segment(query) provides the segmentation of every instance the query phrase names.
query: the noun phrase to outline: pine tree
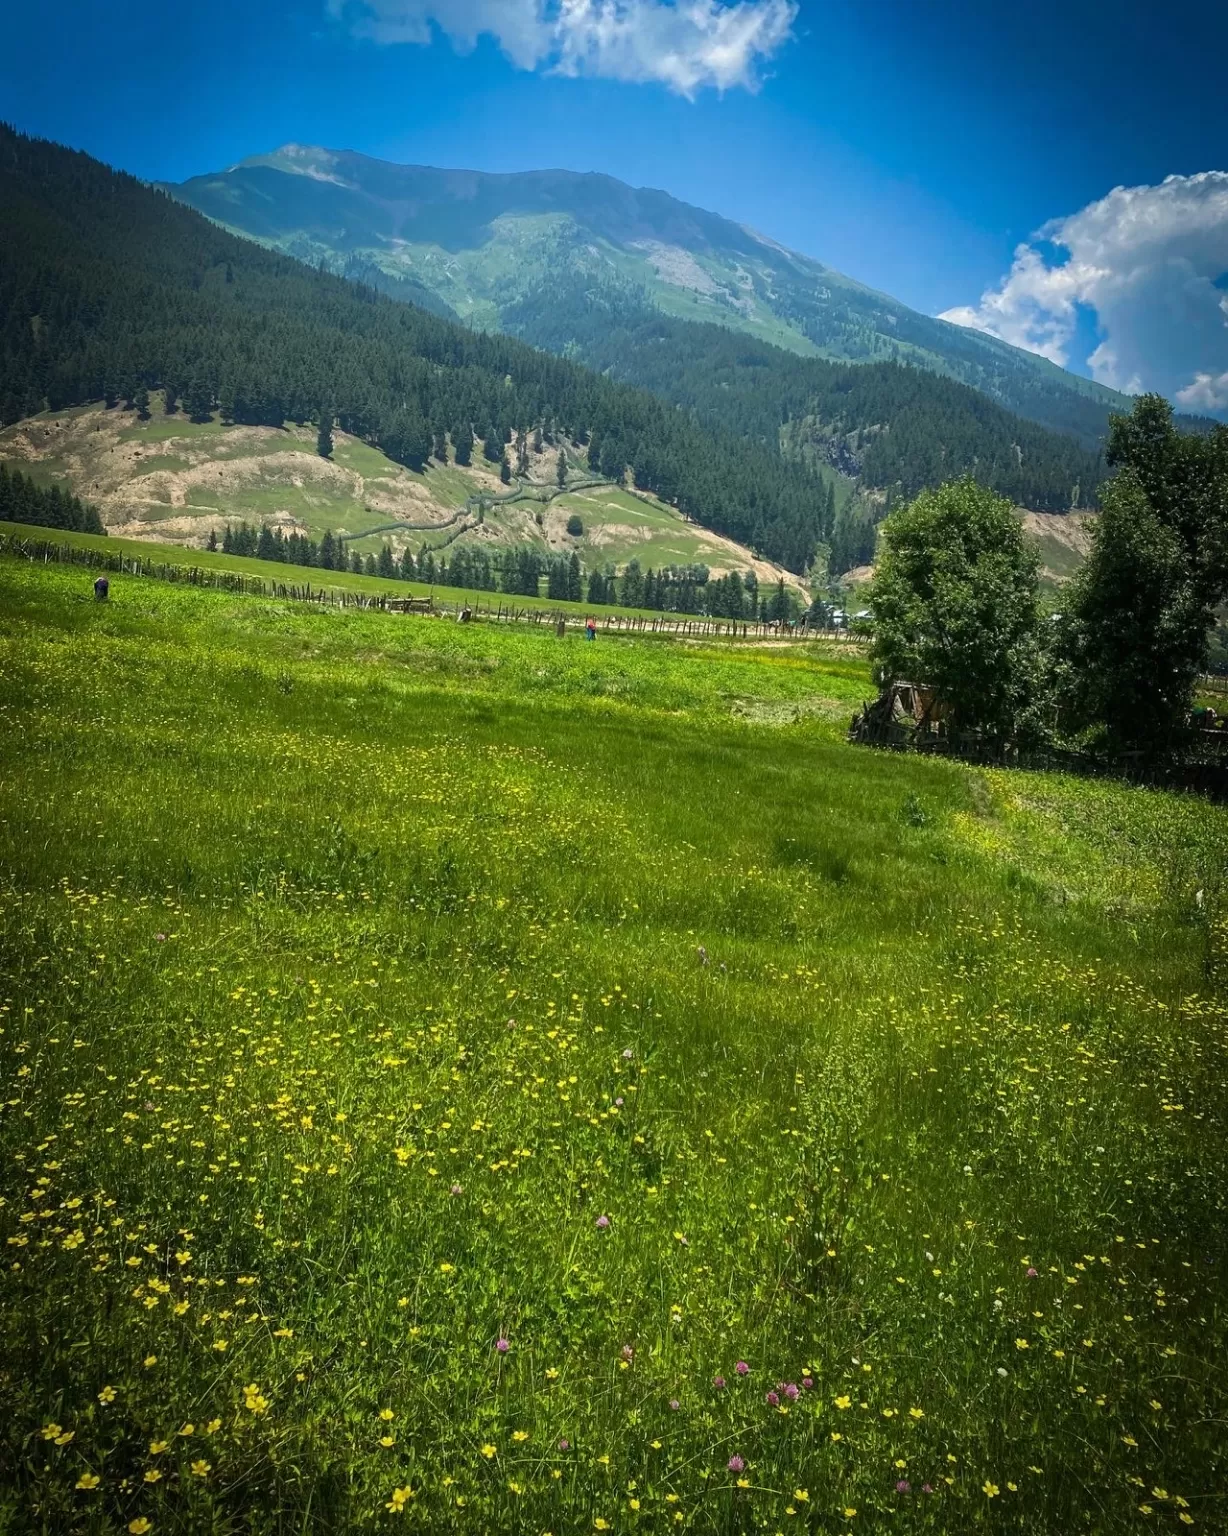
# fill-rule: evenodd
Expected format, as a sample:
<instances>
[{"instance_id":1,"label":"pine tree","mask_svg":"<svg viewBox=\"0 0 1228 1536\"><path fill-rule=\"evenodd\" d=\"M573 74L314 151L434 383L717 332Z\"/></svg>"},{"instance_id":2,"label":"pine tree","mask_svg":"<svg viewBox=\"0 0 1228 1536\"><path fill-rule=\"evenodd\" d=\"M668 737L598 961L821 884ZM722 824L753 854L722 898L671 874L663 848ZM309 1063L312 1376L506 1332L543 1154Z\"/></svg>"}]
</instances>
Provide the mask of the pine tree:
<instances>
[{"instance_id":1,"label":"pine tree","mask_svg":"<svg viewBox=\"0 0 1228 1536\"><path fill-rule=\"evenodd\" d=\"M578 555L573 552L567 566L567 590L566 595L569 600L577 602L581 601L583 596L581 567Z\"/></svg>"},{"instance_id":2,"label":"pine tree","mask_svg":"<svg viewBox=\"0 0 1228 1536\"><path fill-rule=\"evenodd\" d=\"M218 547L216 530L211 528L207 544L207 549L211 552L216 552Z\"/></svg>"},{"instance_id":3,"label":"pine tree","mask_svg":"<svg viewBox=\"0 0 1228 1536\"><path fill-rule=\"evenodd\" d=\"M559 489L564 489L566 485L567 473L567 464L565 454L560 447L557 464L556 477L556 482Z\"/></svg>"},{"instance_id":4,"label":"pine tree","mask_svg":"<svg viewBox=\"0 0 1228 1536\"><path fill-rule=\"evenodd\" d=\"M338 557L340 553L331 530L326 530L321 539L318 552L318 563L321 568L328 570L336 568Z\"/></svg>"},{"instance_id":5,"label":"pine tree","mask_svg":"<svg viewBox=\"0 0 1228 1536\"><path fill-rule=\"evenodd\" d=\"M334 448L333 432L334 418L332 409L321 409L317 437L317 453L326 459L331 458Z\"/></svg>"},{"instance_id":6,"label":"pine tree","mask_svg":"<svg viewBox=\"0 0 1228 1536\"><path fill-rule=\"evenodd\" d=\"M453 430L453 440L455 461L458 466L465 467L469 466L471 462L474 443L474 438L471 428L467 423Z\"/></svg>"},{"instance_id":7,"label":"pine tree","mask_svg":"<svg viewBox=\"0 0 1228 1536\"><path fill-rule=\"evenodd\" d=\"M405 581L411 581L415 579L416 572L414 558L411 550L407 545L401 556L399 566L400 578Z\"/></svg>"},{"instance_id":8,"label":"pine tree","mask_svg":"<svg viewBox=\"0 0 1228 1536\"><path fill-rule=\"evenodd\" d=\"M388 543L382 543L376 563L378 576L390 579L394 578L397 573L391 548Z\"/></svg>"}]
</instances>

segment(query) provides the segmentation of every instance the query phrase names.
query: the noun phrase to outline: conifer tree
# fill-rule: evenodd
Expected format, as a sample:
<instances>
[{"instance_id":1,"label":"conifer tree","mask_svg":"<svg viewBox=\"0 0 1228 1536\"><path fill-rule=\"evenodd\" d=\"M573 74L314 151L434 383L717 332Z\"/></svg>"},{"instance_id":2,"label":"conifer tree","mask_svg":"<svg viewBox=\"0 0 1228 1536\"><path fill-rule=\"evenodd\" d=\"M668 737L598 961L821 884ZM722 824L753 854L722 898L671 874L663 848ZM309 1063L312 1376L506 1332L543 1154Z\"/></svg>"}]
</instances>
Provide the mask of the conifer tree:
<instances>
[{"instance_id":1,"label":"conifer tree","mask_svg":"<svg viewBox=\"0 0 1228 1536\"><path fill-rule=\"evenodd\" d=\"M317 452L322 458L330 459L334 449L333 432L334 417L331 408L321 408L317 437Z\"/></svg>"}]
</instances>

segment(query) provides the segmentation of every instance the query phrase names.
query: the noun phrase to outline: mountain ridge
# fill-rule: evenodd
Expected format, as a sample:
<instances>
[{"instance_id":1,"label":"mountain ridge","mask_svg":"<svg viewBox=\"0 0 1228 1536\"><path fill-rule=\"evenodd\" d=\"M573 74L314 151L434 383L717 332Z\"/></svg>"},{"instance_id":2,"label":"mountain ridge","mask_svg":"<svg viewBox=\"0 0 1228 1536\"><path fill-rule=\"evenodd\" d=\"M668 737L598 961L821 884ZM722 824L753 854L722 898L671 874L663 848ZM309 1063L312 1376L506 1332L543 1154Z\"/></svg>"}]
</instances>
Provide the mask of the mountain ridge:
<instances>
[{"instance_id":1,"label":"mountain ridge","mask_svg":"<svg viewBox=\"0 0 1228 1536\"><path fill-rule=\"evenodd\" d=\"M503 329L503 311L533 287L579 273L640 288L653 306L679 318L713 320L790 350L848 362L901 360L970 384L1018 415L1098 445L1111 410L1129 409L1129 398L1000 340L921 313L750 226L698 207L657 188L635 188L601 171L548 170L496 172L397 164L352 151L293 144L239 161L228 169L165 186L170 193L235 230L291 254L332 265L360 254L387 277L413 278L473 325Z\"/></svg>"}]
</instances>

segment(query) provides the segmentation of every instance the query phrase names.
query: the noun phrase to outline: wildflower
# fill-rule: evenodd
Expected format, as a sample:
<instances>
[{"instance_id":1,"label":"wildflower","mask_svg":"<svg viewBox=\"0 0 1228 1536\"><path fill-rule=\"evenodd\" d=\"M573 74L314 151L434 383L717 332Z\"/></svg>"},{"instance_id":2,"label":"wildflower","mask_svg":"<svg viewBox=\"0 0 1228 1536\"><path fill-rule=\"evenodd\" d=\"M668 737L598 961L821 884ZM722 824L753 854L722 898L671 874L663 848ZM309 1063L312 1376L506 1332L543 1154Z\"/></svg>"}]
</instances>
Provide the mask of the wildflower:
<instances>
[{"instance_id":1,"label":"wildflower","mask_svg":"<svg viewBox=\"0 0 1228 1536\"><path fill-rule=\"evenodd\" d=\"M908 1494L911 1490L911 1484L905 1479L899 1479L896 1485L896 1492L903 1494Z\"/></svg>"},{"instance_id":2,"label":"wildflower","mask_svg":"<svg viewBox=\"0 0 1228 1536\"><path fill-rule=\"evenodd\" d=\"M851 1406L851 1398L847 1395L839 1395L834 1400L834 1406L839 1410L848 1410Z\"/></svg>"},{"instance_id":3,"label":"wildflower","mask_svg":"<svg viewBox=\"0 0 1228 1536\"><path fill-rule=\"evenodd\" d=\"M487 1459L492 1459L497 1453L497 1449L493 1444L487 1443L482 1445L481 1450L481 1455Z\"/></svg>"},{"instance_id":4,"label":"wildflower","mask_svg":"<svg viewBox=\"0 0 1228 1536\"><path fill-rule=\"evenodd\" d=\"M768 1391L765 1396L765 1400L769 1405L774 1407L779 1406L780 1399L778 1394L774 1391Z\"/></svg>"},{"instance_id":5,"label":"wildflower","mask_svg":"<svg viewBox=\"0 0 1228 1536\"><path fill-rule=\"evenodd\" d=\"M131 1536L147 1536L148 1532L152 1530L152 1522L144 1517L139 1517L132 1520L128 1525L127 1529Z\"/></svg>"},{"instance_id":6,"label":"wildflower","mask_svg":"<svg viewBox=\"0 0 1228 1536\"><path fill-rule=\"evenodd\" d=\"M514 1442L521 1443L528 1440L529 1436L529 1432L522 1430L517 1430L513 1432L512 1438Z\"/></svg>"},{"instance_id":7,"label":"wildflower","mask_svg":"<svg viewBox=\"0 0 1228 1536\"><path fill-rule=\"evenodd\" d=\"M87 1491L92 1490L98 1487L101 1480L99 1476L89 1472L85 1472L80 1476L75 1485L77 1489Z\"/></svg>"},{"instance_id":8,"label":"wildflower","mask_svg":"<svg viewBox=\"0 0 1228 1536\"><path fill-rule=\"evenodd\" d=\"M192 1475L203 1478L212 1470L211 1465L207 1460L201 1459L197 1459L192 1462L190 1468Z\"/></svg>"},{"instance_id":9,"label":"wildflower","mask_svg":"<svg viewBox=\"0 0 1228 1536\"><path fill-rule=\"evenodd\" d=\"M510 1350L510 1343L506 1338L501 1337L496 1341L495 1348L500 1355L504 1355Z\"/></svg>"},{"instance_id":10,"label":"wildflower","mask_svg":"<svg viewBox=\"0 0 1228 1536\"><path fill-rule=\"evenodd\" d=\"M43 1438L48 1441L56 1439L63 1431L61 1425L54 1423L49 1423L44 1425L40 1432Z\"/></svg>"},{"instance_id":11,"label":"wildflower","mask_svg":"<svg viewBox=\"0 0 1228 1536\"><path fill-rule=\"evenodd\" d=\"M561 1438L558 1443L558 1449L562 1452L567 1452L570 1448L570 1442L565 1438Z\"/></svg>"},{"instance_id":12,"label":"wildflower","mask_svg":"<svg viewBox=\"0 0 1228 1536\"><path fill-rule=\"evenodd\" d=\"M114 1401L117 1395L115 1390L112 1386L106 1385L98 1394L98 1399L101 1404L108 1405Z\"/></svg>"},{"instance_id":13,"label":"wildflower","mask_svg":"<svg viewBox=\"0 0 1228 1536\"><path fill-rule=\"evenodd\" d=\"M813 1388L814 1384L813 1378L807 1375L803 1377L801 1384L802 1388L806 1390L809 1390Z\"/></svg>"},{"instance_id":14,"label":"wildflower","mask_svg":"<svg viewBox=\"0 0 1228 1536\"><path fill-rule=\"evenodd\" d=\"M990 1480L986 1480L982 1485L983 1491L987 1497L991 1499L999 1495L1000 1491L999 1487Z\"/></svg>"},{"instance_id":15,"label":"wildflower","mask_svg":"<svg viewBox=\"0 0 1228 1536\"><path fill-rule=\"evenodd\" d=\"M396 1443L395 1436L389 1435L385 1435L380 1438L378 1443L381 1447L386 1449L394 1447Z\"/></svg>"},{"instance_id":16,"label":"wildflower","mask_svg":"<svg viewBox=\"0 0 1228 1536\"><path fill-rule=\"evenodd\" d=\"M386 1507L389 1512L396 1513L403 1512L405 1505L414 1495L411 1486L394 1488Z\"/></svg>"},{"instance_id":17,"label":"wildflower","mask_svg":"<svg viewBox=\"0 0 1228 1536\"><path fill-rule=\"evenodd\" d=\"M458 1183L453 1183L450 1189L451 1195L458 1196L463 1193L463 1189L462 1185Z\"/></svg>"},{"instance_id":18,"label":"wildflower","mask_svg":"<svg viewBox=\"0 0 1228 1536\"><path fill-rule=\"evenodd\" d=\"M168 1442L161 1440L156 1440L150 1443L149 1453L156 1456L164 1453L168 1448Z\"/></svg>"},{"instance_id":19,"label":"wildflower","mask_svg":"<svg viewBox=\"0 0 1228 1536\"><path fill-rule=\"evenodd\" d=\"M1030 1347L1029 1342L1026 1338L1015 1338L1015 1347L1019 1350L1025 1350Z\"/></svg>"},{"instance_id":20,"label":"wildflower","mask_svg":"<svg viewBox=\"0 0 1228 1536\"><path fill-rule=\"evenodd\" d=\"M794 1489L793 1498L798 1502L806 1502L809 1498L808 1490L802 1489Z\"/></svg>"},{"instance_id":21,"label":"wildflower","mask_svg":"<svg viewBox=\"0 0 1228 1536\"><path fill-rule=\"evenodd\" d=\"M389 1422L394 1419L394 1412L390 1408L386 1407L379 1411L378 1416L382 1421Z\"/></svg>"},{"instance_id":22,"label":"wildflower","mask_svg":"<svg viewBox=\"0 0 1228 1536\"><path fill-rule=\"evenodd\" d=\"M65 1431L56 1437L54 1443L57 1447L62 1448L70 1444L75 1437L75 1431Z\"/></svg>"},{"instance_id":23,"label":"wildflower","mask_svg":"<svg viewBox=\"0 0 1228 1536\"><path fill-rule=\"evenodd\" d=\"M631 1060L634 1054L632 1048L626 1048L622 1053L623 1060Z\"/></svg>"},{"instance_id":24,"label":"wildflower","mask_svg":"<svg viewBox=\"0 0 1228 1536\"><path fill-rule=\"evenodd\" d=\"M158 1362L158 1357L155 1353L144 1357L143 1364L145 1368L153 1368Z\"/></svg>"},{"instance_id":25,"label":"wildflower","mask_svg":"<svg viewBox=\"0 0 1228 1536\"><path fill-rule=\"evenodd\" d=\"M162 1479L163 1473L157 1469L149 1469L145 1471L143 1481L148 1484L155 1484Z\"/></svg>"},{"instance_id":26,"label":"wildflower","mask_svg":"<svg viewBox=\"0 0 1228 1536\"><path fill-rule=\"evenodd\" d=\"M1026 1272L1027 1278L1035 1278L1038 1276L1038 1272L1035 1267L1029 1266Z\"/></svg>"},{"instance_id":27,"label":"wildflower","mask_svg":"<svg viewBox=\"0 0 1228 1536\"><path fill-rule=\"evenodd\" d=\"M742 1473L745 1469L745 1462L740 1456L734 1455L729 1458L727 1465L727 1469L731 1472L736 1473Z\"/></svg>"},{"instance_id":28,"label":"wildflower","mask_svg":"<svg viewBox=\"0 0 1228 1536\"><path fill-rule=\"evenodd\" d=\"M257 1416L267 1412L269 1405L268 1401L261 1392L257 1384L253 1383L243 1387L244 1399L244 1407Z\"/></svg>"},{"instance_id":29,"label":"wildflower","mask_svg":"<svg viewBox=\"0 0 1228 1536\"><path fill-rule=\"evenodd\" d=\"M606 1230L610 1225L610 1218L604 1214L597 1217L595 1225L600 1230Z\"/></svg>"},{"instance_id":30,"label":"wildflower","mask_svg":"<svg viewBox=\"0 0 1228 1536\"><path fill-rule=\"evenodd\" d=\"M910 1418L911 1417L916 1420L920 1420L925 1416L923 1411L920 1407L914 1406L909 1409Z\"/></svg>"},{"instance_id":31,"label":"wildflower","mask_svg":"<svg viewBox=\"0 0 1228 1536\"><path fill-rule=\"evenodd\" d=\"M713 1378L713 1385L716 1390L723 1390L726 1385L725 1377L719 1375Z\"/></svg>"},{"instance_id":32,"label":"wildflower","mask_svg":"<svg viewBox=\"0 0 1228 1536\"><path fill-rule=\"evenodd\" d=\"M680 1408L680 1402L676 1399L670 1399L669 1406L672 1411L677 1412Z\"/></svg>"},{"instance_id":33,"label":"wildflower","mask_svg":"<svg viewBox=\"0 0 1228 1536\"><path fill-rule=\"evenodd\" d=\"M735 1365L735 1372L740 1376L744 1376L748 1373L750 1368L747 1362L740 1360Z\"/></svg>"}]
</instances>

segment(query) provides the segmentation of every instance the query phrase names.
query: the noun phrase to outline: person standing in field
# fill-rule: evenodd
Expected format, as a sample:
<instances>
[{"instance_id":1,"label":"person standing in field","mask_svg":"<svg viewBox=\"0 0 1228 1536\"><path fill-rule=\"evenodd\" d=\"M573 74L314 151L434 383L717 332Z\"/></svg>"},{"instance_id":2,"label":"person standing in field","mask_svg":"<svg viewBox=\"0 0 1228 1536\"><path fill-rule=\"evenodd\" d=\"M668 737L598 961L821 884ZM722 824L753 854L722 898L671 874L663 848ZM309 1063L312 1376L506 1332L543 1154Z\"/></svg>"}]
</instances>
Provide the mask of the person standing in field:
<instances>
[{"instance_id":1,"label":"person standing in field","mask_svg":"<svg viewBox=\"0 0 1228 1536\"><path fill-rule=\"evenodd\" d=\"M96 601L104 602L108 600L109 594L109 580L105 575L101 575L94 581L94 595Z\"/></svg>"},{"instance_id":2,"label":"person standing in field","mask_svg":"<svg viewBox=\"0 0 1228 1536\"><path fill-rule=\"evenodd\" d=\"M586 641L595 641L596 635L596 629L595 620L590 616L586 621L585 629Z\"/></svg>"}]
</instances>

